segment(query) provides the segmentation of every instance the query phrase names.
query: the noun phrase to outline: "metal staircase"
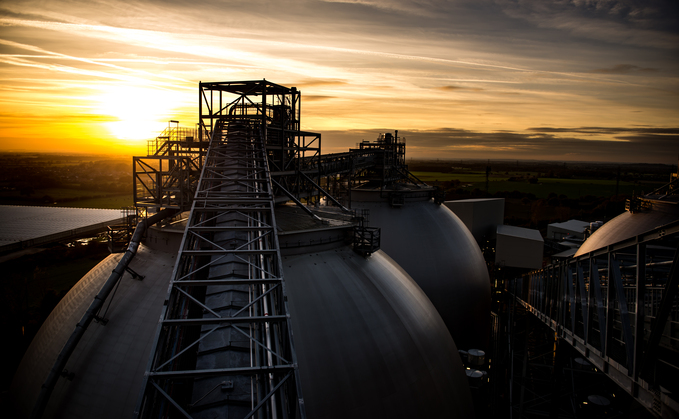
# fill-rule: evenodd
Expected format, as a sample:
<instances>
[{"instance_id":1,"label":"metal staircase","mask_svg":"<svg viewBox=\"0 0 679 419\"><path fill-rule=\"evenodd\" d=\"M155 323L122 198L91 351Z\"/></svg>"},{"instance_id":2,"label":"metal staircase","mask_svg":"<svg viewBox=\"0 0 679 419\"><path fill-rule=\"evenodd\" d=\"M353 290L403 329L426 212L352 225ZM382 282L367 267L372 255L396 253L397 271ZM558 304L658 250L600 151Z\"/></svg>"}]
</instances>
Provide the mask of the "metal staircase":
<instances>
[{"instance_id":1,"label":"metal staircase","mask_svg":"<svg viewBox=\"0 0 679 419\"><path fill-rule=\"evenodd\" d=\"M160 322L152 355L145 377L144 391L140 398L136 412L137 417L234 418L304 418L305 414L288 312L274 212L274 199L266 149L266 127L259 119L234 116L220 118L215 124Z\"/></svg>"}]
</instances>

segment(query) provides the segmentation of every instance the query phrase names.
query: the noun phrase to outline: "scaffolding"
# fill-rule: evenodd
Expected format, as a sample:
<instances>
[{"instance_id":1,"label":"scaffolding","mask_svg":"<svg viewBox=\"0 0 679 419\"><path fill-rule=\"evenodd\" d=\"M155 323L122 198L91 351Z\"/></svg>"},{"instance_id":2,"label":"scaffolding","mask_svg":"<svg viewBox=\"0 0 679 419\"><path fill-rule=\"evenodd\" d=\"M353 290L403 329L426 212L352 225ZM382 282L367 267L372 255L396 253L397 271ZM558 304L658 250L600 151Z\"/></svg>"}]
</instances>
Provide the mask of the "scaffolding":
<instances>
[{"instance_id":1,"label":"scaffolding","mask_svg":"<svg viewBox=\"0 0 679 419\"><path fill-rule=\"evenodd\" d=\"M133 158L135 206L154 212L161 208L174 208L189 211L209 140L218 121L236 117L244 121L257 122L264 127L264 141L273 184L275 201L280 203L292 200L298 204L315 205L324 197L333 195L348 204L351 189L359 187L375 187L386 190L405 183L422 187L427 186L409 171L405 162L406 142L397 133L383 133L374 141L363 141L347 153L321 155L321 134L300 130L301 94L294 86L290 88L263 80L230 82L201 82L199 86L199 121L196 129L180 127L177 121L170 121L167 128L156 138L148 142L147 156ZM328 193L331 188L335 193Z\"/></svg>"},{"instance_id":2,"label":"scaffolding","mask_svg":"<svg viewBox=\"0 0 679 419\"><path fill-rule=\"evenodd\" d=\"M157 212L161 208L171 208L183 211L189 211L200 173L202 164L208 145L208 141L196 141L196 129L180 127L177 121L170 121L167 128L157 137L147 143L147 156L133 157L133 177L134 181L133 194L134 203L137 208L142 208L147 212Z\"/></svg>"}]
</instances>

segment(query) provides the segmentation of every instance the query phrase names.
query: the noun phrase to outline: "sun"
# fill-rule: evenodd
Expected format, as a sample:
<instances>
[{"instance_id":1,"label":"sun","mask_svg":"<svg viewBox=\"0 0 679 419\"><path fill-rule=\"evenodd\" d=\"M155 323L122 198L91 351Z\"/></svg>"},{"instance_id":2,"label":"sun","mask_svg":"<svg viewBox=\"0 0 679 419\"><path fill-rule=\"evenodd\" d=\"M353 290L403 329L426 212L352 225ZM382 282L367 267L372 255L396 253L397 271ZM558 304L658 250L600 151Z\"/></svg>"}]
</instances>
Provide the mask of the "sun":
<instances>
[{"instance_id":1,"label":"sun","mask_svg":"<svg viewBox=\"0 0 679 419\"><path fill-rule=\"evenodd\" d=\"M137 142L154 138L162 131L178 106L182 101L181 94L173 91L145 87L124 85L104 86L101 92L96 98L97 112L101 115L110 116L116 120L102 123L109 133L117 139L126 143Z\"/></svg>"}]
</instances>

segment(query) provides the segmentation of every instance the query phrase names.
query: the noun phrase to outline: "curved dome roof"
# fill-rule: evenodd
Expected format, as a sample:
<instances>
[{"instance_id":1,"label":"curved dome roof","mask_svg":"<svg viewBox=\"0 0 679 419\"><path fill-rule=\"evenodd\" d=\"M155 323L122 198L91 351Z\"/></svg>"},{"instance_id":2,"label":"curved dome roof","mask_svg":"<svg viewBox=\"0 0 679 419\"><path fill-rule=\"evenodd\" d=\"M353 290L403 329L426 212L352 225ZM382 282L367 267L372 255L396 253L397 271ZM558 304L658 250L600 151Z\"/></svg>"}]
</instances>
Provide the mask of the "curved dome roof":
<instances>
[{"instance_id":1,"label":"curved dome roof","mask_svg":"<svg viewBox=\"0 0 679 419\"><path fill-rule=\"evenodd\" d=\"M466 226L451 210L430 200L406 197L406 203L401 208L392 208L385 200L353 201L352 208L369 208L370 226L381 227L381 248L403 268L425 292L444 320L458 348L463 349L486 349L489 331L490 307L490 282L485 261L478 245ZM379 190L372 195L379 198ZM412 195L421 195L420 191Z\"/></svg>"},{"instance_id":2,"label":"curved dome roof","mask_svg":"<svg viewBox=\"0 0 679 419\"><path fill-rule=\"evenodd\" d=\"M284 257L283 261L302 388L308 418L404 418L425 417L429 418L474 417L470 391L457 349L443 321L427 297L409 276L381 250L366 258L361 257L346 247L322 252Z\"/></svg>"},{"instance_id":3,"label":"curved dome roof","mask_svg":"<svg viewBox=\"0 0 679 419\"><path fill-rule=\"evenodd\" d=\"M359 257L342 240L332 241L332 249L284 256L283 265L302 386L308 417L353 418L472 417L473 411L470 390L456 346L441 317L417 284L384 252L378 251L368 258ZM110 319L106 326L92 323L65 368L76 375L73 381L60 379L50 399L44 418L90 417L113 418L132 416L138 398L174 261L175 255L142 245L131 264L132 269L147 276L142 282L124 275L106 317ZM63 345L120 257L114 254L99 264L77 284L54 310L35 338L18 369L12 389L21 414L28 417L43 382Z\"/></svg>"},{"instance_id":4,"label":"curved dome roof","mask_svg":"<svg viewBox=\"0 0 679 419\"><path fill-rule=\"evenodd\" d=\"M679 204L669 202L651 201L651 209L633 213L627 211L610 220L594 232L582 245L575 254L576 257L605 247L623 240L631 238L675 221L679 219Z\"/></svg>"},{"instance_id":5,"label":"curved dome roof","mask_svg":"<svg viewBox=\"0 0 679 419\"><path fill-rule=\"evenodd\" d=\"M141 245L130 267L140 274L145 275L143 280L134 279L127 273L123 276L105 317L110 321L104 326L99 323L92 322L66 365L66 370L76 375L72 381L60 378L51 396L43 418L65 418L84 417L111 418L132 417L139 393L174 262L175 255ZM23 417L29 416L45 379L52 367L56 358L95 296L123 254L113 254L102 261L79 281L60 302L47 319L31 343L18 368L12 384L12 391L18 413ZM108 306L109 298L103 307Z\"/></svg>"}]
</instances>

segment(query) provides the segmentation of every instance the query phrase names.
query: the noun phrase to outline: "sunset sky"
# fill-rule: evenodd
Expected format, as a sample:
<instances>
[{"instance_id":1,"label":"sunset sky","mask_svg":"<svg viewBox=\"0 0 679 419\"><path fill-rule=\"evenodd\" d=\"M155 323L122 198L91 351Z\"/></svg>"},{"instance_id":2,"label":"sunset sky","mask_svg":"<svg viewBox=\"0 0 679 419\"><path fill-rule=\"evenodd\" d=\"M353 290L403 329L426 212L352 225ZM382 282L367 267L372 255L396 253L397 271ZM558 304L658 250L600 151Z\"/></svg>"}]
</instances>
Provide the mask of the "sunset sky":
<instances>
[{"instance_id":1,"label":"sunset sky","mask_svg":"<svg viewBox=\"0 0 679 419\"><path fill-rule=\"evenodd\" d=\"M675 0L476 0L216 1L125 1L121 0L17 1L0 3L0 151L39 151L144 154L146 141L156 136L172 118L189 127L197 123L198 81L267 80L287 86L297 86L302 92L302 128L322 133L324 153L343 151L364 139L373 140L379 132L396 130L407 139L408 158L587 160L676 164L679 153L679 3Z\"/></svg>"}]
</instances>

